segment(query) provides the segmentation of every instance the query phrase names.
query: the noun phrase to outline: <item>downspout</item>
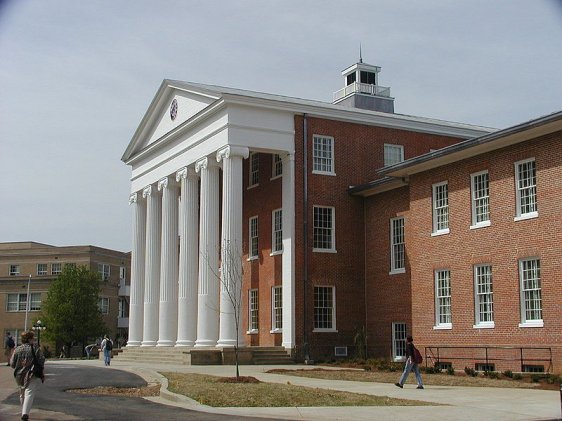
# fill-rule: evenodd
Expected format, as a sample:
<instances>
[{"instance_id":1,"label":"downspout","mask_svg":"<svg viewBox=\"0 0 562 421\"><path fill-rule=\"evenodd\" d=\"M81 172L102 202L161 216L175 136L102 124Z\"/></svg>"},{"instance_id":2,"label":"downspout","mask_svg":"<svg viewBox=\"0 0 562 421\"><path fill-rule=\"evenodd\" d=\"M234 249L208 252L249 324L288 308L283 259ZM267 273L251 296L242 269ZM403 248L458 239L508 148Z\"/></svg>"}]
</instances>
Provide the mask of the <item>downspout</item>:
<instances>
[{"instance_id":1,"label":"downspout","mask_svg":"<svg viewBox=\"0 0 562 421\"><path fill-rule=\"evenodd\" d=\"M304 315L303 326L304 330L303 335L303 346L305 365L310 359L309 353L308 332L308 301L307 297L308 281L308 203L308 155L307 116L305 112L303 115L303 247L304 251L303 272L303 311Z\"/></svg>"}]
</instances>

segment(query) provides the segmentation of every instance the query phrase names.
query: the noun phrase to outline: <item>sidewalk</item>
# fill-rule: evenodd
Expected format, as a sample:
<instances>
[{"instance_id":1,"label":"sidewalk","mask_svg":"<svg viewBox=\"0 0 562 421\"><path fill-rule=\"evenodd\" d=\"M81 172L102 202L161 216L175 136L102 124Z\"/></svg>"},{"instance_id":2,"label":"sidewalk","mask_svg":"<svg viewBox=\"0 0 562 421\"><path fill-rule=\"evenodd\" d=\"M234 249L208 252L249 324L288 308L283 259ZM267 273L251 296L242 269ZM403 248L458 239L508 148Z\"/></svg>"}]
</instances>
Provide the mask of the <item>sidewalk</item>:
<instances>
[{"instance_id":1,"label":"sidewalk","mask_svg":"<svg viewBox=\"0 0 562 421\"><path fill-rule=\"evenodd\" d=\"M221 376L233 376L235 372L234 366L174 366L176 365L119 362L117 358L112 361L111 368L129 371L137 374L150 383L157 381L162 384L161 397L145 398L159 403L178 406L203 412L247 416L271 417L298 420L370 420L374 419L403 420L465 420L469 421L526 420L549 420L560 419L560 393L556 391L521 389L427 386L425 390L417 390L414 385L407 385L401 390L392 384L381 383L338 381L306 378L265 373L272 368L312 368L308 366L240 366L240 374L244 376L253 376L262 381L274 383L288 383L315 388L321 388L433 402L440 406L398 407L315 407L267 408L214 408L202 405L184 396L167 391L167 381L159 372L172 371L186 373L202 373ZM4 396L7 385L0 381L0 401L14 391L13 384L9 384L9 393ZM100 360L71 361L77 364L103 366ZM69 363L70 361L49 361L48 364Z\"/></svg>"}]
</instances>

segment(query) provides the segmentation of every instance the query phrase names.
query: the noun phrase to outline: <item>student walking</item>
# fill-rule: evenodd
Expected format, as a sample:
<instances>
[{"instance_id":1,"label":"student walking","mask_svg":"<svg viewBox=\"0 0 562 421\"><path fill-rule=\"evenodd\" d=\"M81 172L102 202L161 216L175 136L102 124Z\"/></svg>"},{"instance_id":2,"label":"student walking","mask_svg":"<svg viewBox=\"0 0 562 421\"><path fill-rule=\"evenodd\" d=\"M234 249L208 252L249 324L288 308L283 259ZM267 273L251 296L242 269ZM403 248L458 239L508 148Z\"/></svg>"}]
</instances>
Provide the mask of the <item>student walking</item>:
<instances>
[{"instance_id":1,"label":"student walking","mask_svg":"<svg viewBox=\"0 0 562 421\"><path fill-rule=\"evenodd\" d=\"M22 409L22 413L21 420L28 420L34 398L38 390L45 379L43 371L45 359L39 348L34 345L34 333L30 331L21 334L21 345L15 348L10 361L11 368L14 368L14 375L19 391L20 402Z\"/></svg>"},{"instance_id":2,"label":"student walking","mask_svg":"<svg viewBox=\"0 0 562 421\"><path fill-rule=\"evenodd\" d=\"M394 383L397 387L402 388L408 377L410 371L414 371L417 383L418 384L417 389L424 389L423 383L419 369L418 363L419 365L422 361L422 358L418 351L413 344L413 340L412 336L407 336L406 353L406 361L403 373L402 374L398 383Z\"/></svg>"},{"instance_id":3,"label":"student walking","mask_svg":"<svg viewBox=\"0 0 562 421\"><path fill-rule=\"evenodd\" d=\"M112 340L106 335L105 334L103 341L102 339L101 347L102 351L104 354L104 362L106 366L109 366L111 361L112 354L113 344Z\"/></svg>"},{"instance_id":4,"label":"student walking","mask_svg":"<svg viewBox=\"0 0 562 421\"><path fill-rule=\"evenodd\" d=\"M6 332L6 336L4 340L4 355L6 356L7 360L7 364L9 367L10 363L10 360L11 356L16 344L10 332Z\"/></svg>"}]
</instances>

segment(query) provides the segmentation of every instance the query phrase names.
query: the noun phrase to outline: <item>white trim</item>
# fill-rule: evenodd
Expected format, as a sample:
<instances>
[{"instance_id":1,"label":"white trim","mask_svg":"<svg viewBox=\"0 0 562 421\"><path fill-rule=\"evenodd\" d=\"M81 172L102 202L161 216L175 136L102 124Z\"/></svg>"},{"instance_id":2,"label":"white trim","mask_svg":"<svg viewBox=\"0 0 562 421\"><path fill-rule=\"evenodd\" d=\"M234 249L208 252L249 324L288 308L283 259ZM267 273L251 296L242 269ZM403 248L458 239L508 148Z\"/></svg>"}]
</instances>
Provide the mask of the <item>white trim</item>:
<instances>
[{"instance_id":1,"label":"white trim","mask_svg":"<svg viewBox=\"0 0 562 421\"><path fill-rule=\"evenodd\" d=\"M521 191L519 188L519 166L532 162L534 163L534 176L535 180L534 189L535 209L538 209L537 178L537 174L536 161L534 157L521 160L514 163L514 176L515 198L515 216L514 220L517 221L537 217L538 215L538 210L522 213L520 204L521 196Z\"/></svg>"},{"instance_id":2,"label":"white trim","mask_svg":"<svg viewBox=\"0 0 562 421\"><path fill-rule=\"evenodd\" d=\"M254 151L253 151L249 153L248 162L248 184L247 189L250 189L259 186L259 153ZM254 183L253 182L253 178L254 170L253 166L254 160L254 156L257 157L256 160L257 171L254 172L257 173L257 177L258 181Z\"/></svg>"},{"instance_id":3,"label":"white trim","mask_svg":"<svg viewBox=\"0 0 562 421\"><path fill-rule=\"evenodd\" d=\"M474 327L480 327L485 328L494 327L494 307L493 284L493 274L492 265L488 263L482 263L473 265L473 289L474 311L474 316L475 322ZM491 292L488 293L491 297L491 313L492 321L480 321L480 306L478 288L478 268L489 268L489 284Z\"/></svg>"},{"instance_id":4,"label":"white trim","mask_svg":"<svg viewBox=\"0 0 562 421\"><path fill-rule=\"evenodd\" d=\"M248 222L248 260L253 260L259 258L259 218L257 214L253 216L249 217ZM255 219L256 223L256 235L255 238L252 234L252 223ZM253 254L253 241L254 237L257 244L257 249L256 254Z\"/></svg>"},{"instance_id":5,"label":"white trim","mask_svg":"<svg viewBox=\"0 0 562 421\"><path fill-rule=\"evenodd\" d=\"M544 327L544 323L542 319L538 320L528 321L523 323L519 323L518 327L523 328L540 328Z\"/></svg>"},{"instance_id":6,"label":"white trim","mask_svg":"<svg viewBox=\"0 0 562 421\"><path fill-rule=\"evenodd\" d=\"M491 225L490 224L490 211L489 207L490 203L489 199L490 195L490 185L489 170L484 170L470 174L470 182L471 204L471 228L477 228ZM488 215L488 219L480 222L476 222L477 217L476 206L476 191L474 183L476 178L484 175L485 173L487 176L487 185L486 187L488 191L487 199Z\"/></svg>"},{"instance_id":7,"label":"white trim","mask_svg":"<svg viewBox=\"0 0 562 421\"><path fill-rule=\"evenodd\" d=\"M313 332L337 332L336 315L336 287L333 285L313 285ZM315 298L314 294L316 288L330 288L332 293L332 308L331 306L332 314L332 327L328 328L318 328L314 327L315 321L315 316L314 312L316 308L315 304Z\"/></svg>"},{"instance_id":8,"label":"white trim","mask_svg":"<svg viewBox=\"0 0 562 421\"><path fill-rule=\"evenodd\" d=\"M440 325L437 325L433 326L433 330L451 330L452 328L452 323L444 323Z\"/></svg>"},{"instance_id":9,"label":"white trim","mask_svg":"<svg viewBox=\"0 0 562 421\"><path fill-rule=\"evenodd\" d=\"M448 185L448 181L441 182L432 184L432 204L431 202L432 210L432 234L440 235L441 234L449 233L450 219L449 193ZM438 228L437 205L437 201L436 190L441 186L446 186L447 192L446 196L447 200L447 207L446 205L447 213L447 228Z\"/></svg>"},{"instance_id":10,"label":"white trim","mask_svg":"<svg viewBox=\"0 0 562 421\"><path fill-rule=\"evenodd\" d=\"M276 161L275 156L279 157L281 165L282 167L283 163L283 160L280 154L271 154L272 160L272 173L271 171L272 177L271 175L270 181L283 177L282 176L283 169L281 167L281 174L277 175L274 175L276 170Z\"/></svg>"},{"instance_id":11,"label":"white trim","mask_svg":"<svg viewBox=\"0 0 562 421\"><path fill-rule=\"evenodd\" d=\"M394 164L400 163L404 161L404 145L396 144L384 143L383 148L383 165L385 166L396 165ZM387 163L386 159L387 155L386 153L387 151L387 147L392 148L396 150L400 150L400 157L399 161L395 162Z\"/></svg>"},{"instance_id":12,"label":"white trim","mask_svg":"<svg viewBox=\"0 0 562 421\"><path fill-rule=\"evenodd\" d=\"M474 323L473 328L478 329L486 329L495 328L495 322L481 322L483 323L475 324Z\"/></svg>"},{"instance_id":13,"label":"white trim","mask_svg":"<svg viewBox=\"0 0 562 421\"><path fill-rule=\"evenodd\" d=\"M528 213L518 216L514 217L514 222L538 218L538 212L536 211Z\"/></svg>"},{"instance_id":14,"label":"white trim","mask_svg":"<svg viewBox=\"0 0 562 421\"><path fill-rule=\"evenodd\" d=\"M317 134L313 134L312 139L312 149L311 153L312 157L312 174L327 175L335 176L335 144L334 137L330 136ZM325 159L330 159L330 168L328 171L320 170L315 169L315 158L317 158L314 153L315 151L315 140L325 140L329 141L330 145L330 157ZM319 159L323 159L322 157L318 157Z\"/></svg>"},{"instance_id":15,"label":"white trim","mask_svg":"<svg viewBox=\"0 0 562 421\"><path fill-rule=\"evenodd\" d=\"M406 273L406 269L404 268L399 268L401 269L391 270L389 273L389 275L403 274Z\"/></svg>"},{"instance_id":16,"label":"white trim","mask_svg":"<svg viewBox=\"0 0 562 421\"><path fill-rule=\"evenodd\" d=\"M276 208L271 213L271 256L283 253L283 246L282 242L283 238L283 228L282 224L283 214L282 216L283 208ZM275 249L276 243L276 237L275 235L277 231L275 230L276 226L276 213L279 213L280 219L281 229L279 230L281 237L281 248L278 250Z\"/></svg>"},{"instance_id":17,"label":"white trim","mask_svg":"<svg viewBox=\"0 0 562 421\"><path fill-rule=\"evenodd\" d=\"M316 208L329 209L331 210L331 220L332 224L331 231L331 248L319 248L313 247L312 251L320 253L337 253L336 246L336 222L335 207L331 206L313 205L313 219L312 223L313 227L313 240L312 242L314 246L314 232L315 228L314 221L314 212Z\"/></svg>"},{"instance_id":18,"label":"white trim","mask_svg":"<svg viewBox=\"0 0 562 421\"><path fill-rule=\"evenodd\" d=\"M390 274L405 273L406 258L405 253L405 216L397 216L399 217L390 218L389 222L390 234ZM395 243L394 240L395 236L394 227L394 222L402 220L401 228L402 228L401 236L402 242L400 243ZM397 263L395 259L394 247L398 245L402 245L402 249L403 253L402 262L403 266L397 268Z\"/></svg>"},{"instance_id":19,"label":"white trim","mask_svg":"<svg viewBox=\"0 0 562 421\"><path fill-rule=\"evenodd\" d=\"M435 318L434 329L452 329L452 296L451 273L451 269L441 268L443 269L435 269L433 273L434 291L434 310ZM441 272L448 272L449 305L451 322L441 322L439 321L441 314L439 303L439 296L438 273Z\"/></svg>"},{"instance_id":20,"label":"white trim","mask_svg":"<svg viewBox=\"0 0 562 421\"><path fill-rule=\"evenodd\" d=\"M529 262L536 261L537 263L538 277L539 281L541 279L540 270L540 263L541 259L538 257L526 257L518 260L519 291L520 293L520 321L519 327L543 327L543 318L542 320L543 312L542 286L538 289L540 296L540 309L541 319L533 319L527 320L526 317L525 295L525 291L523 287L523 275L522 271L524 262Z\"/></svg>"},{"instance_id":21,"label":"white trim","mask_svg":"<svg viewBox=\"0 0 562 421\"><path fill-rule=\"evenodd\" d=\"M449 228L446 229L431 233L431 237L435 237L443 235L449 234L450 232Z\"/></svg>"},{"instance_id":22,"label":"white trim","mask_svg":"<svg viewBox=\"0 0 562 421\"><path fill-rule=\"evenodd\" d=\"M488 221L484 221L479 223L475 225L472 225L468 228L471 230L483 228L491 226L491 222L489 219Z\"/></svg>"}]
</instances>

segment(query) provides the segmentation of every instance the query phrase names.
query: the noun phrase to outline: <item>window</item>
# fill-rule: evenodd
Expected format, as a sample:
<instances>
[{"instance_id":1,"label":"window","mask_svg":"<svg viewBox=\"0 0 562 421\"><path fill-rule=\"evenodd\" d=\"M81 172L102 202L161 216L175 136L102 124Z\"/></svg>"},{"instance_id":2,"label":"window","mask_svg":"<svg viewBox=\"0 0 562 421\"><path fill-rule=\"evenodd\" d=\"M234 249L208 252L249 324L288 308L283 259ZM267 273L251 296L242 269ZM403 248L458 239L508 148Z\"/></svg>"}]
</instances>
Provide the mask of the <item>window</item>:
<instances>
[{"instance_id":1,"label":"window","mask_svg":"<svg viewBox=\"0 0 562 421\"><path fill-rule=\"evenodd\" d=\"M253 333L258 332L258 289L251 289L249 292L249 332Z\"/></svg>"},{"instance_id":2,"label":"window","mask_svg":"<svg viewBox=\"0 0 562 421\"><path fill-rule=\"evenodd\" d=\"M537 365L523 364L522 367L522 372L529 373L543 373L545 372L544 365Z\"/></svg>"},{"instance_id":3,"label":"window","mask_svg":"<svg viewBox=\"0 0 562 421\"><path fill-rule=\"evenodd\" d=\"M249 240L250 245L249 250L249 259L253 259L258 258L258 216L254 216L249 219L249 236L250 242Z\"/></svg>"},{"instance_id":4,"label":"window","mask_svg":"<svg viewBox=\"0 0 562 421\"><path fill-rule=\"evenodd\" d=\"M259 154L255 152L251 152L249 158L249 187L253 187L259 185Z\"/></svg>"},{"instance_id":5,"label":"window","mask_svg":"<svg viewBox=\"0 0 562 421\"><path fill-rule=\"evenodd\" d=\"M37 275L47 275L48 273L48 265L45 263L38 263L37 266Z\"/></svg>"},{"instance_id":6,"label":"window","mask_svg":"<svg viewBox=\"0 0 562 421\"><path fill-rule=\"evenodd\" d=\"M11 264L10 267L9 275L12 276L16 276L20 275L20 265Z\"/></svg>"},{"instance_id":7,"label":"window","mask_svg":"<svg viewBox=\"0 0 562 421\"><path fill-rule=\"evenodd\" d=\"M405 273L405 255L404 232L404 217L390 219L390 227L391 231L390 235L391 239L391 269L390 273Z\"/></svg>"},{"instance_id":8,"label":"window","mask_svg":"<svg viewBox=\"0 0 562 421\"><path fill-rule=\"evenodd\" d=\"M393 322L392 325L392 329L393 359L396 361L401 361L405 360L406 354L406 324Z\"/></svg>"},{"instance_id":9,"label":"window","mask_svg":"<svg viewBox=\"0 0 562 421\"><path fill-rule=\"evenodd\" d=\"M120 279L124 280L126 277L126 267L121 266L120 269L119 275L119 279Z\"/></svg>"},{"instance_id":10,"label":"window","mask_svg":"<svg viewBox=\"0 0 562 421\"><path fill-rule=\"evenodd\" d=\"M368 72L362 71L360 73L360 77L361 83L370 84L375 85L375 76L376 74L372 72Z\"/></svg>"},{"instance_id":11,"label":"window","mask_svg":"<svg viewBox=\"0 0 562 421\"><path fill-rule=\"evenodd\" d=\"M119 297L118 302L118 317L121 318L125 318L129 317L129 307L128 307L126 299L122 297Z\"/></svg>"},{"instance_id":12,"label":"window","mask_svg":"<svg viewBox=\"0 0 562 421\"><path fill-rule=\"evenodd\" d=\"M520 282L521 322L520 327L543 327L540 270L540 260L536 259L525 259L519 262Z\"/></svg>"},{"instance_id":13,"label":"window","mask_svg":"<svg viewBox=\"0 0 562 421\"><path fill-rule=\"evenodd\" d=\"M516 210L516 219L524 219L538 216L537 215L536 180L536 168L534 159L516 162L515 164L516 194L517 205Z\"/></svg>"},{"instance_id":14,"label":"window","mask_svg":"<svg viewBox=\"0 0 562 421\"><path fill-rule=\"evenodd\" d=\"M491 363L476 363L475 365L475 369L476 371L485 372L491 372L495 371L495 364Z\"/></svg>"},{"instance_id":15,"label":"window","mask_svg":"<svg viewBox=\"0 0 562 421\"><path fill-rule=\"evenodd\" d=\"M109 314L109 298L104 297L100 297L99 299L98 306L101 313L105 315Z\"/></svg>"},{"instance_id":16,"label":"window","mask_svg":"<svg viewBox=\"0 0 562 421\"><path fill-rule=\"evenodd\" d=\"M451 289L450 270L439 270L435 272L435 281L436 313L436 328L450 329L452 327L451 308Z\"/></svg>"},{"instance_id":17,"label":"window","mask_svg":"<svg viewBox=\"0 0 562 421\"><path fill-rule=\"evenodd\" d=\"M283 326L282 323L282 286L276 286L272 288L272 331L277 332L281 331Z\"/></svg>"},{"instance_id":18,"label":"window","mask_svg":"<svg viewBox=\"0 0 562 421\"><path fill-rule=\"evenodd\" d=\"M334 218L335 209L332 207L313 206L313 251L335 251L335 241Z\"/></svg>"},{"instance_id":19,"label":"window","mask_svg":"<svg viewBox=\"0 0 562 421\"><path fill-rule=\"evenodd\" d=\"M280 155L279 154L275 154L273 155L272 164L272 179L277 178L282 176L282 167L283 169L282 163L282 159Z\"/></svg>"},{"instance_id":20,"label":"window","mask_svg":"<svg viewBox=\"0 0 562 421\"><path fill-rule=\"evenodd\" d=\"M61 273L62 271L62 264L60 263L52 263L51 266L51 274L53 275L57 275Z\"/></svg>"},{"instance_id":21,"label":"window","mask_svg":"<svg viewBox=\"0 0 562 421\"><path fill-rule=\"evenodd\" d=\"M443 182L433 185L433 233L438 235L441 234L445 234L449 232L449 217L448 194L448 182Z\"/></svg>"},{"instance_id":22,"label":"window","mask_svg":"<svg viewBox=\"0 0 562 421\"><path fill-rule=\"evenodd\" d=\"M335 331L335 288L330 286L319 286L314 288L314 330L319 331L327 330L331 331Z\"/></svg>"},{"instance_id":23,"label":"window","mask_svg":"<svg viewBox=\"0 0 562 421\"><path fill-rule=\"evenodd\" d=\"M283 248L282 227L282 209L277 209L272 212L272 254L281 253Z\"/></svg>"},{"instance_id":24,"label":"window","mask_svg":"<svg viewBox=\"0 0 562 421\"><path fill-rule=\"evenodd\" d=\"M27 305L27 293L14 293L7 295L7 302L6 311L11 312L16 312L21 311L25 313ZM30 300L29 311L37 311L41 310L41 293L30 293Z\"/></svg>"},{"instance_id":25,"label":"window","mask_svg":"<svg viewBox=\"0 0 562 421\"><path fill-rule=\"evenodd\" d=\"M484 171L477 173L471 175L471 185L472 207L472 227L490 226L489 205L489 178L488 171Z\"/></svg>"},{"instance_id":26,"label":"window","mask_svg":"<svg viewBox=\"0 0 562 421\"><path fill-rule=\"evenodd\" d=\"M102 280L105 281L109 280L110 276L110 265L108 264L98 263L98 272L100 275Z\"/></svg>"},{"instance_id":27,"label":"window","mask_svg":"<svg viewBox=\"0 0 562 421\"><path fill-rule=\"evenodd\" d=\"M313 173L326 174L334 175L334 160L333 151L334 137L315 135L313 137Z\"/></svg>"},{"instance_id":28,"label":"window","mask_svg":"<svg viewBox=\"0 0 562 421\"><path fill-rule=\"evenodd\" d=\"M384 166L388 166L396 164L404 161L404 149L403 145L384 144Z\"/></svg>"},{"instance_id":29,"label":"window","mask_svg":"<svg viewBox=\"0 0 562 421\"><path fill-rule=\"evenodd\" d=\"M475 302L475 327L494 327L493 306L492 270L491 265L476 265L474 268L474 280Z\"/></svg>"}]
</instances>

